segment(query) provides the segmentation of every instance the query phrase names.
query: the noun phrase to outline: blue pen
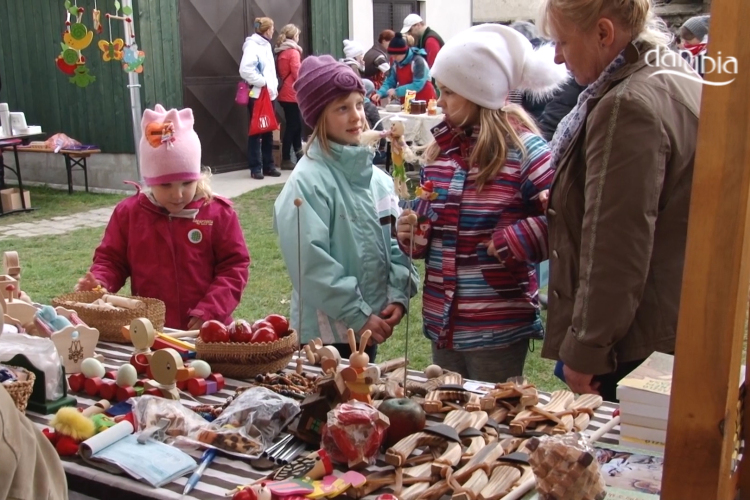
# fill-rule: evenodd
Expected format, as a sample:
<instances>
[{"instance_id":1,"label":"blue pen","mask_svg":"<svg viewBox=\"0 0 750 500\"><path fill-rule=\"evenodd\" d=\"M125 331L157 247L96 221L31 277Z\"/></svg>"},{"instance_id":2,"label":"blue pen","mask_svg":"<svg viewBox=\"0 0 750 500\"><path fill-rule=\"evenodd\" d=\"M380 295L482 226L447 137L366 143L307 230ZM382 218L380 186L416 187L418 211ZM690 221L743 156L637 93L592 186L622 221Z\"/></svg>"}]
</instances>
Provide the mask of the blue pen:
<instances>
[{"instance_id":1,"label":"blue pen","mask_svg":"<svg viewBox=\"0 0 750 500\"><path fill-rule=\"evenodd\" d=\"M201 463L194 473L190 477L187 482L183 492L183 495L190 493L200 480L202 475L207 467L209 466L214 459L216 455L217 451L216 449L207 449L204 453L201 459Z\"/></svg>"}]
</instances>

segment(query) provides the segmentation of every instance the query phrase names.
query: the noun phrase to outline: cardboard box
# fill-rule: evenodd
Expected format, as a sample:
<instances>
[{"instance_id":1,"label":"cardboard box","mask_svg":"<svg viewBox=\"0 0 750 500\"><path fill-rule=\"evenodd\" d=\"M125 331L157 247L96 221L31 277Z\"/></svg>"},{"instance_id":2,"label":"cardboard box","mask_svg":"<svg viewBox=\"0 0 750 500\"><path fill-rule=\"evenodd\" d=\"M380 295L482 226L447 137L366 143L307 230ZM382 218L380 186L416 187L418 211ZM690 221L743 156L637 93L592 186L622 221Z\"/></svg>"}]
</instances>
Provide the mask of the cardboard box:
<instances>
[{"instance_id":1,"label":"cardboard box","mask_svg":"<svg viewBox=\"0 0 750 500\"><path fill-rule=\"evenodd\" d=\"M8 189L0 190L0 200L4 212L22 209L21 195L19 188L10 188ZM28 190L25 190L23 194L26 208L31 207L30 194Z\"/></svg>"}]
</instances>

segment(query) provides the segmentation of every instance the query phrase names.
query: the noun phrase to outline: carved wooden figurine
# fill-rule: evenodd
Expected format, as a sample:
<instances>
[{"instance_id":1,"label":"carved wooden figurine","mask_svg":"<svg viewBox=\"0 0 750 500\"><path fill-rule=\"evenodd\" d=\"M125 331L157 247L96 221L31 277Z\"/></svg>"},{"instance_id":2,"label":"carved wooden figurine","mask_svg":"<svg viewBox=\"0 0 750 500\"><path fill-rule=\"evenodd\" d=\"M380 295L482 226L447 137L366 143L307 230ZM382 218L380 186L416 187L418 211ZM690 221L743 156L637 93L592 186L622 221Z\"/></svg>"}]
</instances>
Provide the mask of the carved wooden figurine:
<instances>
[{"instance_id":1,"label":"carved wooden figurine","mask_svg":"<svg viewBox=\"0 0 750 500\"><path fill-rule=\"evenodd\" d=\"M321 366L323 373L335 372L341 360L340 352L333 346L324 346L321 338L317 338L310 341L305 347L305 352L309 363Z\"/></svg>"},{"instance_id":2,"label":"carved wooden figurine","mask_svg":"<svg viewBox=\"0 0 750 500\"><path fill-rule=\"evenodd\" d=\"M133 355L129 361L136 369L138 374L146 373L152 354L151 348L155 341L156 333L150 320L143 318L136 318L130 323L129 333L131 341L135 348Z\"/></svg>"},{"instance_id":3,"label":"carved wooden figurine","mask_svg":"<svg viewBox=\"0 0 750 500\"><path fill-rule=\"evenodd\" d=\"M359 350L357 350L356 338L353 330L349 329L347 333L350 346L352 353L349 360L349 366L343 369L340 374L348 390L347 399L352 399L363 402L368 404L372 402L370 394L372 385L380 379L377 367L373 366L368 368L369 361L369 357L364 351L371 336L371 331L364 332L360 340Z\"/></svg>"},{"instance_id":4,"label":"carved wooden figurine","mask_svg":"<svg viewBox=\"0 0 750 500\"><path fill-rule=\"evenodd\" d=\"M195 369L184 367L181 356L174 349L166 348L153 353L150 358L149 367L153 380L156 384L150 383L147 385L157 388L161 391L164 398L176 400L180 400L179 390L177 388L177 381L187 380L195 376Z\"/></svg>"}]
</instances>

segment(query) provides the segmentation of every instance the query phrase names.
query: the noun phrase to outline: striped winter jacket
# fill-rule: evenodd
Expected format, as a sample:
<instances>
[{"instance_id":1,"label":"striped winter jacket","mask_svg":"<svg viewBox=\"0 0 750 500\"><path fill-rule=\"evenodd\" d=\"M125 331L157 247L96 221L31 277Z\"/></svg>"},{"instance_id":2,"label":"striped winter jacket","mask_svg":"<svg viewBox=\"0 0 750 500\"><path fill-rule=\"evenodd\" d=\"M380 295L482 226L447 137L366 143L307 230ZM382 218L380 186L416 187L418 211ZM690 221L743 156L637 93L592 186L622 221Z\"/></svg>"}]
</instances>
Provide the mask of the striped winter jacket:
<instances>
[{"instance_id":1,"label":"striped winter jacket","mask_svg":"<svg viewBox=\"0 0 750 500\"><path fill-rule=\"evenodd\" d=\"M416 207L417 212L431 217L420 217L414 240L417 246L413 257L426 259L426 271L423 300L424 334L440 348L467 350L502 347L525 338L543 338L543 331L538 304L538 288L533 264L547 259L547 222L538 199L539 192L549 188L553 177L548 146L542 138L527 131L520 134L526 149L526 155L516 148L507 152L507 161L495 179L488 181L478 194L475 181L476 167L469 169L467 159L476 141L479 128L457 133L444 122L432 130L441 151L440 157L422 169L422 182L432 181L436 198L430 202L420 200ZM500 259L488 255L486 245L491 239L500 255Z\"/></svg>"}]
</instances>

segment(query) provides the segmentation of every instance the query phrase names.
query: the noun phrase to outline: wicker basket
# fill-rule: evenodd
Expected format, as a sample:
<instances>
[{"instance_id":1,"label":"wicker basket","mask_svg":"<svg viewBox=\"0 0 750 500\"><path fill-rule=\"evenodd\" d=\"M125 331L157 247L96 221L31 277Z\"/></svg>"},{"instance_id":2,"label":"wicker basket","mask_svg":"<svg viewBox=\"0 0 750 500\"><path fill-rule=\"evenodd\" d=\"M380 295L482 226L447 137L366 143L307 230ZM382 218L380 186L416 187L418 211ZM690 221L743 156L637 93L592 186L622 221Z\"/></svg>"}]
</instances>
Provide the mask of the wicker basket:
<instances>
[{"instance_id":1,"label":"wicker basket","mask_svg":"<svg viewBox=\"0 0 750 500\"><path fill-rule=\"evenodd\" d=\"M18 381L8 384L3 384L4 387L10 395L16 406L21 412L25 412L26 407L33 390L35 379L34 373L19 367L9 367L16 371L27 372L28 379L24 381Z\"/></svg>"},{"instance_id":2,"label":"wicker basket","mask_svg":"<svg viewBox=\"0 0 750 500\"><path fill-rule=\"evenodd\" d=\"M238 379L254 377L259 374L273 373L285 369L293 356L294 352L298 349L297 332L292 330L291 334L274 342L258 343L245 343L227 342L207 343L198 338L195 344L198 359L204 360L211 364L212 371L218 372L225 376Z\"/></svg>"},{"instance_id":3,"label":"wicker basket","mask_svg":"<svg viewBox=\"0 0 750 500\"><path fill-rule=\"evenodd\" d=\"M128 326L135 318L146 318L150 320L155 330L159 331L163 330L165 319L165 304L157 299L133 296L128 298L140 300L144 305L134 309L100 310L71 305L70 302L92 303L103 296L106 292L94 291L69 293L53 299L52 304L55 308L59 306L69 309L75 310L81 320L89 326L98 329L100 335L99 340L127 344L131 342L123 336L121 330L123 326Z\"/></svg>"}]
</instances>

